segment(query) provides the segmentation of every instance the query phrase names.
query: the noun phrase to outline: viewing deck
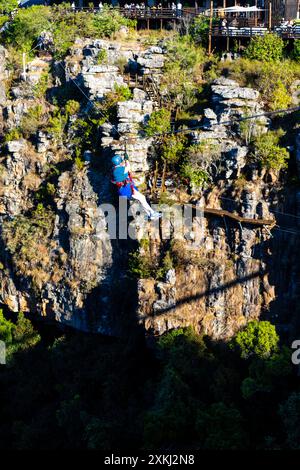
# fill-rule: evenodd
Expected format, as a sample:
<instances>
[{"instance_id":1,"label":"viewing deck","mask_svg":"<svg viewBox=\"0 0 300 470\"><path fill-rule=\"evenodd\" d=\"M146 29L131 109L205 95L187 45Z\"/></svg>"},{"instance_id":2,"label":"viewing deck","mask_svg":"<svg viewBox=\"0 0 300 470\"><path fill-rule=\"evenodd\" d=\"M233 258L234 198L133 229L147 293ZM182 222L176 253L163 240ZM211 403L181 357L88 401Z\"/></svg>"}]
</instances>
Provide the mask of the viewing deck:
<instances>
[{"instance_id":1,"label":"viewing deck","mask_svg":"<svg viewBox=\"0 0 300 470\"><path fill-rule=\"evenodd\" d=\"M235 26L229 27L224 28L218 27L214 27L212 33L213 37L230 37L247 38L257 36L262 36L270 31L267 27L261 26L248 26L241 27ZM300 25L292 27L276 27L271 30L280 36L284 39L300 39Z\"/></svg>"},{"instance_id":2,"label":"viewing deck","mask_svg":"<svg viewBox=\"0 0 300 470\"><path fill-rule=\"evenodd\" d=\"M220 20L220 25L214 25L211 31L212 37L225 38L235 37L240 38L250 38L256 36L261 36L271 31L276 33L284 39L300 39L300 24L293 26L286 26L274 25L270 29L266 23L257 18L235 18L234 21L229 21L226 27L222 27L220 18L214 17L214 22ZM146 25L148 29L152 26L159 24L161 29L169 23L178 24L191 19L197 16L202 15L209 16L209 11L199 8L183 8L182 10L166 8L151 7L139 8L131 6L130 8L116 7L114 9L119 11L125 17L137 21L138 26L142 27ZM87 11L101 12L100 8L77 8L70 11Z\"/></svg>"},{"instance_id":3,"label":"viewing deck","mask_svg":"<svg viewBox=\"0 0 300 470\"><path fill-rule=\"evenodd\" d=\"M204 9L196 8L184 8L180 10L168 8L150 7L146 6L145 8L131 6L130 8L118 7L114 7L114 10L118 10L121 14L127 18L139 20L151 19L158 20L156 19L169 20L176 20L180 21L186 18L192 18L196 16L204 13ZM88 8L80 8L72 9L70 10L77 11L87 11L101 12L101 9L97 8Z\"/></svg>"}]
</instances>

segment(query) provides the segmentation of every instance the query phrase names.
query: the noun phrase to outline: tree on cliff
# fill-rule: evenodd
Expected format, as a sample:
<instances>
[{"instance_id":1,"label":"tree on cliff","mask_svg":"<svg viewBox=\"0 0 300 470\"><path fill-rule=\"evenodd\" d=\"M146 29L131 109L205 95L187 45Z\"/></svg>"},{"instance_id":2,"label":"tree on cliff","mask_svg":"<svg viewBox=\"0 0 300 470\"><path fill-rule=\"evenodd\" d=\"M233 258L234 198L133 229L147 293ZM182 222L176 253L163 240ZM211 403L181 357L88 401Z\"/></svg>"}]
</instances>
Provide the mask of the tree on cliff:
<instances>
[{"instance_id":1,"label":"tree on cliff","mask_svg":"<svg viewBox=\"0 0 300 470\"><path fill-rule=\"evenodd\" d=\"M246 359L254 355L261 358L265 358L270 357L272 353L276 352L278 348L279 336L277 335L275 326L267 321L250 321L244 329L236 334L231 343L231 347L238 349L242 358Z\"/></svg>"},{"instance_id":2,"label":"tree on cliff","mask_svg":"<svg viewBox=\"0 0 300 470\"><path fill-rule=\"evenodd\" d=\"M7 358L10 359L15 352L19 351L23 351L27 349L31 348L37 344L41 340L40 336L37 332L33 327L30 321L26 318L21 311L18 315L17 322L15 323L5 318L2 310L0 310L0 340L4 341L6 345Z\"/></svg>"}]
</instances>

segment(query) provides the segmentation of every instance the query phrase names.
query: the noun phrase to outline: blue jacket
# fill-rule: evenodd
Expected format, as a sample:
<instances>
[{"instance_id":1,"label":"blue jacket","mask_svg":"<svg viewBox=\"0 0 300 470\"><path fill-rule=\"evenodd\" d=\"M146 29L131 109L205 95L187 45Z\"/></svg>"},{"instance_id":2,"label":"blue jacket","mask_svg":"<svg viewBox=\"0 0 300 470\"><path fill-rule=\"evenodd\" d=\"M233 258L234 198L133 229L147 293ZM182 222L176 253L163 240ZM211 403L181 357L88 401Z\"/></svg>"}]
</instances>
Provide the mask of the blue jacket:
<instances>
[{"instance_id":1,"label":"blue jacket","mask_svg":"<svg viewBox=\"0 0 300 470\"><path fill-rule=\"evenodd\" d=\"M128 177L128 170L123 166L115 166L113 169L112 174L113 172L113 178L114 182L121 182L125 181Z\"/></svg>"},{"instance_id":2,"label":"blue jacket","mask_svg":"<svg viewBox=\"0 0 300 470\"><path fill-rule=\"evenodd\" d=\"M118 193L120 197L125 197L129 199L131 198L132 194L132 188L130 183L128 183L120 188L119 187ZM137 190L136 186L133 185L134 189Z\"/></svg>"}]
</instances>

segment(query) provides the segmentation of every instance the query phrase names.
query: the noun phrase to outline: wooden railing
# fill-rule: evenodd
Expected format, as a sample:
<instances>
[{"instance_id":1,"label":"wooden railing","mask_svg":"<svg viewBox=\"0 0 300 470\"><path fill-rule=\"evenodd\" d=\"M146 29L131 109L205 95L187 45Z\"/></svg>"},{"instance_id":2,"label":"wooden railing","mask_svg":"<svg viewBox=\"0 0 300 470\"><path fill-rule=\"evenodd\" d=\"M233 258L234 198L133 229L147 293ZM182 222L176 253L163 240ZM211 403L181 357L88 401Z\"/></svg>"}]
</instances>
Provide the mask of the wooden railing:
<instances>
[{"instance_id":1,"label":"wooden railing","mask_svg":"<svg viewBox=\"0 0 300 470\"><path fill-rule=\"evenodd\" d=\"M114 10L118 10L122 15L128 18L135 19L168 19L179 20L185 17L193 17L202 13L204 10L200 8L183 8L182 10L167 8L150 7L146 6L143 8L129 7L131 8L117 7L113 8ZM97 12L101 13L102 9L96 8L90 8L85 7L81 8L69 8L65 11L76 11Z\"/></svg>"}]
</instances>

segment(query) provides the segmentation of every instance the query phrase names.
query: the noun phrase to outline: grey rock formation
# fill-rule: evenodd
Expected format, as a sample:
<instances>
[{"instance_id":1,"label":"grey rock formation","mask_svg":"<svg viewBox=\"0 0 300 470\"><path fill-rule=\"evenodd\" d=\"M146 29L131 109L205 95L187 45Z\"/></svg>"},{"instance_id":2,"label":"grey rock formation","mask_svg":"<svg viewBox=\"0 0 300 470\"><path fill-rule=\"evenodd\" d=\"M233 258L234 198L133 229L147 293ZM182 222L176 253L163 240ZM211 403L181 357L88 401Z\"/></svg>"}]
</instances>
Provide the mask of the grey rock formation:
<instances>
[{"instance_id":1,"label":"grey rock formation","mask_svg":"<svg viewBox=\"0 0 300 470\"><path fill-rule=\"evenodd\" d=\"M153 139L143 137L140 132L142 125L146 123L150 116L153 110L153 102L147 99L145 93L140 90L134 89L133 98L134 99L118 103L117 108L117 115L118 119L117 132L113 127L105 125L102 128L104 136L102 139L102 146L114 153L124 154L126 145L126 149L129 159L131 165L131 169L134 174L136 183L139 185L145 181L146 173L149 169L148 155Z\"/></svg>"},{"instance_id":2,"label":"grey rock formation","mask_svg":"<svg viewBox=\"0 0 300 470\"><path fill-rule=\"evenodd\" d=\"M83 84L84 88L86 88L91 99L103 99L104 95L113 90L117 86L121 86L125 84L123 77L119 73L118 67L111 65L93 65L89 67L83 67L81 72L78 78L79 82Z\"/></svg>"},{"instance_id":3,"label":"grey rock formation","mask_svg":"<svg viewBox=\"0 0 300 470\"><path fill-rule=\"evenodd\" d=\"M0 301L14 311L29 311L82 330L114 335L120 333L122 321L127 322L129 314L149 333L161 334L172 328L189 326L217 338L229 338L250 319L258 318L275 298L273 279L281 269L270 265L268 250L272 241L267 229L253 227L210 214L202 220L203 240L196 248L192 246L192 228L187 226L186 233L191 239L177 238L177 225L173 222L170 231L173 243L162 240L160 230L148 250L154 262L161 262L161 255L180 242L176 268L169 269L158 279L141 279L129 287L126 260L133 247L129 241L110 238L104 203L115 203L108 174L109 158L115 153L128 154L135 180L138 184L145 182L154 156L152 139L145 136L142 129L153 111L155 105L144 90L135 87L132 99L117 104L117 121L101 125L100 149L86 149L77 167L73 162L75 152L71 125L66 131L64 141L58 143L45 131L39 131L31 142L23 139L10 141L3 149L0 162L0 221L4 223L22 214L26 218L36 200L32 197L48 179L52 165L59 175L51 201L54 214L53 228L44 245L46 267L39 280L39 288L33 289L31 278L17 271L6 247L0 253L0 260L4 267L0 269ZM271 183L259 169L249 165L247 140L240 125L232 122L244 114L257 113L263 109L258 91L241 87L234 81L221 77L212 84L212 99L204 113L204 129L192 133L193 142L218 146L207 159L212 184L192 196L195 203L201 196L208 207L228 210L246 218L270 218L270 203L276 201L276 177ZM63 64L66 73L58 63L54 64L54 82L57 86L74 79L91 101L99 101L118 84L125 84L121 69L125 62L141 74L150 74L159 83L165 58L163 48L157 46L146 49L140 44L133 51L131 42L120 44L111 41L86 39L77 41ZM31 76L28 84L20 81L13 87L11 99L7 101L0 92L0 105L4 107L6 129L18 127L29 108L36 104L32 91L47 66L34 60L29 66ZM289 292L296 293L297 266L288 267L296 246L288 244L290 252L281 257L282 248L273 243L284 266L283 273L288 280ZM139 237L155 229L142 216L132 225ZM172 196L189 202L192 198L175 181ZM269 122L263 119L257 122L251 132L264 132ZM0 75L6 74L5 53L0 47ZM99 64L99 54L104 48L108 59ZM123 299L126 295L131 298L131 310ZM133 213L140 208L136 202L131 207ZM175 180L173 175L167 174L167 182ZM297 161L300 162L298 138L297 143ZM294 195L300 211L299 195ZM284 282L277 278L277 284L283 286ZM99 152L102 161L95 162Z\"/></svg>"},{"instance_id":4,"label":"grey rock formation","mask_svg":"<svg viewBox=\"0 0 300 470\"><path fill-rule=\"evenodd\" d=\"M253 89L244 87L240 87L238 83L233 80L227 79L223 77L218 79L213 82L212 89L213 95L214 93L213 100L215 101L233 99L237 98L247 100L257 100L259 96L259 92Z\"/></svg>"},{"instance_id":5,"label":"grey rock formation","mask_svg":"<svg viewBox=\"0 0 300 470\"><path fill-rule=\"evenodd\" d=\"M1 45L0 46L0 106L5 106L7 100L5 82L9 75L9 73L7 69L7 60L8 54L5 48Z\"/></svg>"},{"instance_id":6,"label":"grey rock formation","mask_svg":"<svg viewBox=\"0 0 300 470\"><path fill-rule=\"evenodd\" d=\"M86 331L91 330L91 322L94 329L101 328L101 316L106 307L101 298L98 299L99 316L92 319L85 311L84 302L89 293L104 280L112 263L112 250L110 238L106 230L106 222L104 213L98 205L98 198L92 187L87 174L88 169L78 173L71 174L67 172L62 174L59 180L59 191L57 199L57 206L60 216L56 219L54 231L57 248L59 248L61 237L68 235L68 242L69 246L67 262L65 269L66 273L62 283L58 286L52 283L47 283L43 290L42 298L47 301L48 306L55 314L56 320ZM103 331L110 326L102 324Z\"/></svg>"}]
</instances>

